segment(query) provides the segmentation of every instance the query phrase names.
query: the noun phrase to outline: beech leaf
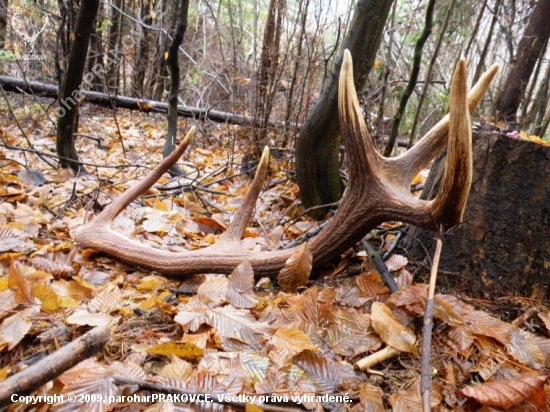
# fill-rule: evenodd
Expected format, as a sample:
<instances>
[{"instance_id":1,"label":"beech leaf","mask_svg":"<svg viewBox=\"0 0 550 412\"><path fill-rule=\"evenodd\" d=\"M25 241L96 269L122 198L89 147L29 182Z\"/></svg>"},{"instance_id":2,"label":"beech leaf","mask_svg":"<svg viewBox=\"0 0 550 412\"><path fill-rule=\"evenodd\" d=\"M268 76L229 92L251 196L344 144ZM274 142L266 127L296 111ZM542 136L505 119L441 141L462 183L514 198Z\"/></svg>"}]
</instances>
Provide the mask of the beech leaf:
<instances>
[{"instance_id":1,"label":"beech leaf","mask_svg":"<svg viewBox=\"0 0 550 412\"><path fill-rule=\"evenodd\" d=\"M548 379L547 374L534 377L530 376L524 376L514 379L507 379L486 383L480 385L464 387L461 392L466 396L474 399L483 405L507 409L527 400L531 400L534 393L541 390L544 391L543 388Z\"/></svg>"},{"instance_id":2,"label":"beech leaf","mask_svg":"<svg viewBox=\"0 0 550 412\"><path fill-rule=\"evenodd\" d=\"M413 332L406 327L394 317L389 308L384 304L380 302L374 302L371 309L371 323L373 328L383 341L394 348L405 352L416 353L415 345L416 337Z\"/></svg>"},{"instance_id":3,"label":"beech leaf","mask_svg":"<svg viewBox=\"0 0 550 412\"><path fill-rule=\"evenodd\" d=\"M278 282L285 291L290 292L294 292L298 290L298 288L305 286L310 275L312 267L312 254L306 242L299 247L295 251L287 260L284 268L280 272L278 276Z\"/></svg>"},{"instance_id":4,"label":"beech leaf","mask_svg":"<svg viewBox=\"0 0 550 412\"><path fill-rule=\"evenodd\" d=\"M230 304L237 308L251 308L256 306L258 302L257 298L253 296L254 278L254 274L253 269L248 260L245 260L235 268L229 277L229 280L227 292L227 297Z\"/></svg>"}]
</instances>

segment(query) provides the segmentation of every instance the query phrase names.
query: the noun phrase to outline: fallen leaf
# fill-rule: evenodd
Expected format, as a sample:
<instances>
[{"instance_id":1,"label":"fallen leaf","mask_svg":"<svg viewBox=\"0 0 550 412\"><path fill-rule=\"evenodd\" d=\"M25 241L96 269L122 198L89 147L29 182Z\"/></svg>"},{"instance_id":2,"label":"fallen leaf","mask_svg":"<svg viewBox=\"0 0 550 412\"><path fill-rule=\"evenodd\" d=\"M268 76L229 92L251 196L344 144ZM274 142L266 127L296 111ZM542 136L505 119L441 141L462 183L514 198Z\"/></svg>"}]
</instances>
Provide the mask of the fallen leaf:
<instances>
[{"instance_id":1,"label":"fallen leaf","mask_svg":"<svg viewBox=\"0 0 550 412\"><path fill-rule=\"evenodd\" d=\"M249 262L245 260L234 269L229 277L227 293L227 298L230 304L237 308L251 308L256 306L259 300L253 295L254 279L254 274L253 269Z\"/></svg>"},{"instance_id":2,"label":"fallen leaf","mask_svg":"<svg viewBox=\"0 0 550 412\"><path fill-rule=\"evenodd\" d=\"M284 267L280 272L278 276L278 282L285 291L290 292L294 292L298 290L298 288L305 286L310 275L312 267L312 254L306 242L294 251L292 255L287 260Z\"/></svg>"},{"instance_id":3,"label":"fallen leaf","mask_svg":"<svg viewBox=\"0 0 550 412\"><path fill-rule=\"evenodd\" d=\"M396 349L406 352L413 353L417 353L415 347L416 337L413 332L406 327L394 317L390 309L384 304L380 302L373 302L371 310L371 320L372 326L376 332L385 343Z\"/></svg>"},{"instance_id":4,"label":"fallen leaf","mask_svg":"<svg viewBox=\"0 0 550 412\"><path fill-rule=\"evenodd\" d=\"M486 383L474 386L466 386L461 392L466 396L474 399L483 405L501 408L508 409L524 401L531 401L536 391L544 391L543 387L548 380L548 375L533 376L524 376L514 379L508 379Z\"/></svg>"}]
</instances>

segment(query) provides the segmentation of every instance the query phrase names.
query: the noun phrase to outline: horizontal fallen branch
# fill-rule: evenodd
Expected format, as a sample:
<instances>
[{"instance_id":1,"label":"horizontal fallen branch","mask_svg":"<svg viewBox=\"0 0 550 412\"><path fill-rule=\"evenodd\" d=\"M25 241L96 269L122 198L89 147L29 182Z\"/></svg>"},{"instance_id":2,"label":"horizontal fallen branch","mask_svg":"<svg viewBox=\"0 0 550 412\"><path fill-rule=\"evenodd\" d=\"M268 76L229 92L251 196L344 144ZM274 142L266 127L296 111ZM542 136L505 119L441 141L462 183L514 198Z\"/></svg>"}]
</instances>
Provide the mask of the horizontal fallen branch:
<instances>
[{"instance_id":1,"label":"horizontal fallen branch","mask_svg":"<svg viewBox=\"0 0 550 412\"><path fill-rule=\"evenodd\" d=\"M86 101L98 105L108 107L114 106L133 110L138 110L147 113L151 112L166 113L168 109L168 104L163 102L117 95L113 95L92 91L83 91ZM184 117L202 120L210 120L215 122L242 125L246 125L259 126L259 122L252 117L239 114L182 105L178 105L178 115ZM20 93L24 92L36 94L44 97L58 99L58 86L41 82L21 79L8 76L0 76L0 85L7 91ZM271 128L284 127L285 123L269 121L266 126Z\"/></svg>"}]
</instances>

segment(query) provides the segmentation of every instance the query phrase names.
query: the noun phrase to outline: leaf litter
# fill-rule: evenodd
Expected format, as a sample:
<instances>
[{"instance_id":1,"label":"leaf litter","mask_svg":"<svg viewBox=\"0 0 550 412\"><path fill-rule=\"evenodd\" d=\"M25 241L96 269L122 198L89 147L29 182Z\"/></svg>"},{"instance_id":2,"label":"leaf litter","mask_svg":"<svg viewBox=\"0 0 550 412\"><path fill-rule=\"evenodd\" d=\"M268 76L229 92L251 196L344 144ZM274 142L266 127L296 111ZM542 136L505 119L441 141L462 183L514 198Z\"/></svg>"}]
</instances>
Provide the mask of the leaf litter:
<instances>
[{"instance_id":1,"label":"leaf litter","mask_svg":"<svg viewBox=\"0 0 550 412\"><path fill-rule=\"evenodd\" d=\"M29 364L78 338L93 326L108 326L112 336L100 354L85 360L36 391L34 395L95 394L113 402L40 404L26 409L15 403L9 410L156 410L177 408L231 410L259 400L291 409L375 411L392 410L419 411L421 327L427 286L413 282L406 257L393 253L386 262L401 290L391 295L362 253L348 252L338 267L327 269L311 279L311 256L306 242L288 262L276 282L266 279L255 284L252 266L245 260L227 277L207 273L186 279L168 278L134 268L88 250L76 250L70 232L160 161L164 134L159 118L134 113L118 118L123 135L125 156L113 121L100 112L81 118L81 133L95 136L101 129L100 144L91 139L78 138L78 149L91 174L75 177L65 171L51 170L32 153L0 149L0 380L19 372ZM538 305L531 324L515 325L502 319L455 296L440 294L435 297L432 408L439 411L499 410L546 411L550 401L547 369L550 365L550 310ZM197 140L179 166L190 175L171 181L166 175L138 201L129 206L112 224L114 229L140 242L172 251L201 248L213 243L224 232L249 184L248 175L238 173L243 150L231 151ZM271 161L269 181L256 206L256 211L242 242L250 250L280 247L317 227L302 213L288 158ZM221 403L182 405L171 399L155 404L125 402L121 395L149 395L148 385L161 385L190 394L208 394ZM245 147L238 126L224 125L209 130L210 140L238 139L236 147ZM35 149L45 151L54 144L55 126L44 121L42 138L35 141ZM27 144L12 124L2 124L2 141L25 148ZM385 350L386 358L361 369L364 359ZM349 268L360 265L360 275L347 276ZM331 395L345 397L345 402L332 402ZM31 135L32 121L22 128ZM523 308L534 306L526 299Z\"/></svg>"}]
</instances>

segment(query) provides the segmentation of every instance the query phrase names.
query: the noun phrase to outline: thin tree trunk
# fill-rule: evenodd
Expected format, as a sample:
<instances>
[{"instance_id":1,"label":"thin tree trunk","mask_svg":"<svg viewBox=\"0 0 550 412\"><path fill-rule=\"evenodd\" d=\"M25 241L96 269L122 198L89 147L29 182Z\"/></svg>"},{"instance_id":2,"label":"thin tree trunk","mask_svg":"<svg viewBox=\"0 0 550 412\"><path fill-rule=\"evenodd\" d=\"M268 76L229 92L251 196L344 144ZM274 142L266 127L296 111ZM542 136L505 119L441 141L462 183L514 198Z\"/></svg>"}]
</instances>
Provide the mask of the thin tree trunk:
<instances>
[{"instance_id":1,"label":"thin tree trunk","mask_svg":"<svg viewBox=\"0 0 550 412\"><path fill-rule=\"evenodd\" d=\"M509 74L497 102L497 109L502 120L515 124L517 120L517 112L524 95L526 88L536 63L538 59L542 57L544 53L544 47L550 36L550 0L539 0L535 6L524 34L518 46L518 50L516 56L515 61Z\"/></svg>"},{"instance_id":2,"label":"thin tree trunk","mask_svg":"<svg viewBox=\"0 0 550 412\"><path fill-rule=\"evenodd\" d=\"M114 7L111 7L111 15L112 25L109 30L108 43L108 50L107 55L116 55L119 47L121 47L122 30L123 24L123 13L118 10L124 10L124 0L114 0ZM106 78L106 82L108 89L108 93L118 94L119 72L119 60L117 60L109 65L109 66Z\"/></svg>"},{"instance_id":3,"label":"thin tree trunk","mask_svg":"<svg viewBox=\"0 0 550 412\"><path fill-rule=\"evenodd\" d=\"M66 168L70 167L76 174L83 169L77 154L74 140L75 124L76 112L78 101L81 96L78 88L82 81L89 43L90 37L98 10L99 6L99 0L82 0L81 7L75 29L75 36L72 45L65 80L61 92L60 106L57 111L58 115L56 146L57 153L60 158L60 163L61 167Z\"/></svg>"},{"instance_id":4,"label":"thin tree trunk","mask_svg":"<svg viewBox=\"0 0 550 412\"><path fill-rule=\"evenodd\" d=\"M484 70L484 65L485 59L488 53L489 47L492 42L494 27L498 20L499 10L503 0L496 0L495 6L495 10L492 18L491 23L484 46L481 54L479 60L474 76L473 83L477 82Z\"/></svg>"},{"instance_id":5,"label":"thin tree trunk","mask_svg":"<svg viewBox=\"0 0 550 412\"><path fill-rule=\"evenodd\" d=\"M409 81L399 103L398 109L392 121L392 126L388 142L383 152L384 156L390 156L393 150L398 137L400 124L404 115L408 101L416 87L422 61L423 48L432 31L433 23L433 16L435 5L435 0L429 0L426 10L425 23L423 30L415 45L414 52L413 64Z\"/></svg>"},{"instance_id":6,"label":"thin tree trunk","mask_svg":"<svg viewBox=\"0 0 550 412\"><path fill-rule=\"evenodd\" d=\"M166 157L175 150L176 143L175 143L177 132L177 112L179 85L180 79L178 58L179 48L182 42L188 23L188 18L189 0L180 0L176 29L171 43L169 49L167 65L170 73L171 83L170 92L168 98L168 111L167 118L168 122L167 129L167 136L162 156ZM178 175L182 175L185 173L175 164L170 170L171 174Z\"/></svg>"},{"instance_id":7,"label":"thin tree trunk","mask_svg":"<svg viewBox=\"0 0 550 412\"><path fill-rule=\"evenodd\" d=\"M446 34L446 32L450 18L455 8L456 0L451 0L445 19L440 31L435 48L429 63L423 88L419 100L416 110L414 120L411 129L407 147L411 148L415 139L416 130L423 104L427 94L427 91L431 83L431 75L437 58L438 58L440 49L444 38Z\"/></svg>"}]
</instances>

